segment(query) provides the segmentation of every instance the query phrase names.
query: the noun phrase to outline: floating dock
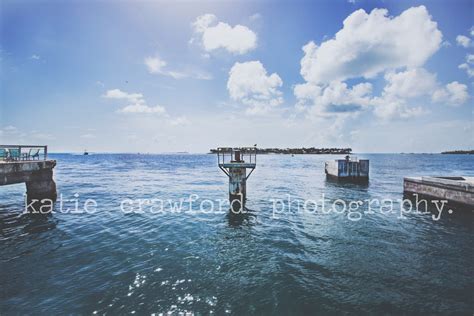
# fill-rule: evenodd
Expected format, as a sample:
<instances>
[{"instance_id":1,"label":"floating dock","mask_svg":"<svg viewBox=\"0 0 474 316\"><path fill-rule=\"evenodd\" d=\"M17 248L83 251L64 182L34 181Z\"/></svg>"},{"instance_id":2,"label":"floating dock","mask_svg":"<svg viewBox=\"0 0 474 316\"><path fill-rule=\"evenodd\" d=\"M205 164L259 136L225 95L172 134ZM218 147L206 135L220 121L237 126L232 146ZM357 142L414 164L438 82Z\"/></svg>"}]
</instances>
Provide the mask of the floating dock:
<instances>
[{"instance_id":1,"label":"floating dock","mask_svg":"<svg viewBox=\"0 0 474 316\"><path fill-rule=\"evenodd\" d=\"M337 159L325 162L325 172L328 178L339 180L360 181L368 181L369 175L369 160L365 159L358 159L355 157L346 156L345 159Z\"/></svg>"},{"instance_id":2,"label":"floating dock","mask_svg":"<svg viewBox=\"0 0 474 316\"><path fill-rule=\"evenodd\" d=\"M405 195L410 195L417 194L423 197L427 197L433 199L445 200L463 207L474 208L474 177L452 177L430 176L424 176L420 177L404 177L404 191Z\"/></svg>"}]
</instances>

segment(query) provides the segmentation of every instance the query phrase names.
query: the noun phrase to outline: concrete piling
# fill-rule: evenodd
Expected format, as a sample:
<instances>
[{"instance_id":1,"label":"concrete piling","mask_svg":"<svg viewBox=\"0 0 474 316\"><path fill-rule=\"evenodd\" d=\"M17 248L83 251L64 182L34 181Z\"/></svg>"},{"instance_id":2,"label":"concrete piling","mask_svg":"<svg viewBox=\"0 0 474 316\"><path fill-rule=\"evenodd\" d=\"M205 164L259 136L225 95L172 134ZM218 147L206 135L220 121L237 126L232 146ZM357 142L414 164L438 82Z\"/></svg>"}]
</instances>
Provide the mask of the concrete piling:
<instances>
[{"instance_id":1,"label":"concrete piling","mask_svg":"<svg viewBox=\"0 0 474 316\"><path fill-rule=\"evenodd\" d=\"M57 197L56 184L53 179L53 169L43 169L45 170L38 171L32 174L28 181L26 181L26 193L29 200L35 199L39 200L44 199L49 199L56 202Z\"/></svg>"},{"instance_id":2,"label":"concrete piling","mask_svg":"<svg viewBox=\"0 0 474 316\"><path fill-rule=\"evenodd\" d=\"M235 149L226 147L221 147L217 149L218 157L218 164L220 168L229 178L229 201L231 209L234 213L242 212L245 207L246 197L246 181L255 168L256 166L256 148L252 147ZM247 169L251 170L247 176Z\"/></svg>"}]
</instances>

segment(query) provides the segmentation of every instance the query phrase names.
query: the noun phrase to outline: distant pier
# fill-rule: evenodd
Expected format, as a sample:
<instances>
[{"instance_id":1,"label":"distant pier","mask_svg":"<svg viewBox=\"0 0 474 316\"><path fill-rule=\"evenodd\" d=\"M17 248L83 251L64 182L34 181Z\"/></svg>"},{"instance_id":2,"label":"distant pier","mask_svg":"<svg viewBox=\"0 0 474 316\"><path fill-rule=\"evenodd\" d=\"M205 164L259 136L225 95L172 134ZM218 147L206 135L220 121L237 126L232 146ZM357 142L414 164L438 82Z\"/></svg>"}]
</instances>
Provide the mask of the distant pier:
<instances>
[{"instance_id":1,"label":"distant pier","mask_svg":"<svg viewBox=\"0 0 474 316\"><path fill-rule=\"evenodd\" d=\"M0 145L0 186L21 183L26 183L26 192L28 200L39 200L47 199L55 201L57 197L56 185L53 178L53 170L56 165L56 161L47 159L47 146L25 145Z\"/></svg>"}]
</instances>

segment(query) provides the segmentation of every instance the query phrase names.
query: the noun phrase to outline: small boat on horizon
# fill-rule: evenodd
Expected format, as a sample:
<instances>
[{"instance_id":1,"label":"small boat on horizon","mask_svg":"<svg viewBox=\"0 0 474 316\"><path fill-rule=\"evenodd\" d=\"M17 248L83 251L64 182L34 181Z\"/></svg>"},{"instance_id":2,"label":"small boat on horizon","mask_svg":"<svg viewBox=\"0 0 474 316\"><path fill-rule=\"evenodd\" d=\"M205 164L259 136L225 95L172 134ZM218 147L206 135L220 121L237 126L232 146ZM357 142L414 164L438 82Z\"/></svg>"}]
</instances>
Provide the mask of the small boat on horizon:
<instances>
[{"instance_id":1,"label":"small boat on horizon","mask_svg":"<svg viewBox=\"0 0 474 316\"><path fill-rule=\"evenodd\" d=\"M83 155L89 155L88 151L86 150L85 149Z\"/></svg>"}]
</instances>

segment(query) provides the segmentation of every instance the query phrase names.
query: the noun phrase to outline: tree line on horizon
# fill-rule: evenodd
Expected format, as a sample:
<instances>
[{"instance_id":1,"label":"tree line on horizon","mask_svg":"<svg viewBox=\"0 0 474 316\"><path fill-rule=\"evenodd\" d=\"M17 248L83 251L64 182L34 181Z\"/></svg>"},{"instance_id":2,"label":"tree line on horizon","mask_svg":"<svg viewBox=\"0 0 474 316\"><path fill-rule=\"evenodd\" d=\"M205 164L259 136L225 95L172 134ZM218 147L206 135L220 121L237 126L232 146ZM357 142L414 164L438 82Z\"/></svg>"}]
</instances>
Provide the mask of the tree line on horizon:
<instances>
[{"instance_id":1,"label":"tree line on horizon","mask_svg":"<svg viewBox=\"0 0 474 316\"><path fill-rule=\"evenodd\" d=\"M445 151L440 154L474 154L474 150L455 150L451 151Z\"/></svg>"},{"instance_id":2,"label":"tree line on horizon","mask_svg":"<svg viewBox=\"0 0 474 316\"><path fill-rule=\"evenodd\" d=\"M255 147L257 154L351 154L352 150L351 148L318 148L312 147L308 148L304 147L300 148L259 148ZM239 149L243 152L248 151L248 148L233 148L235 149ZM216 149L210 149L210 153L216 153L219 151Z\"/></svg>"}]
</instances>

